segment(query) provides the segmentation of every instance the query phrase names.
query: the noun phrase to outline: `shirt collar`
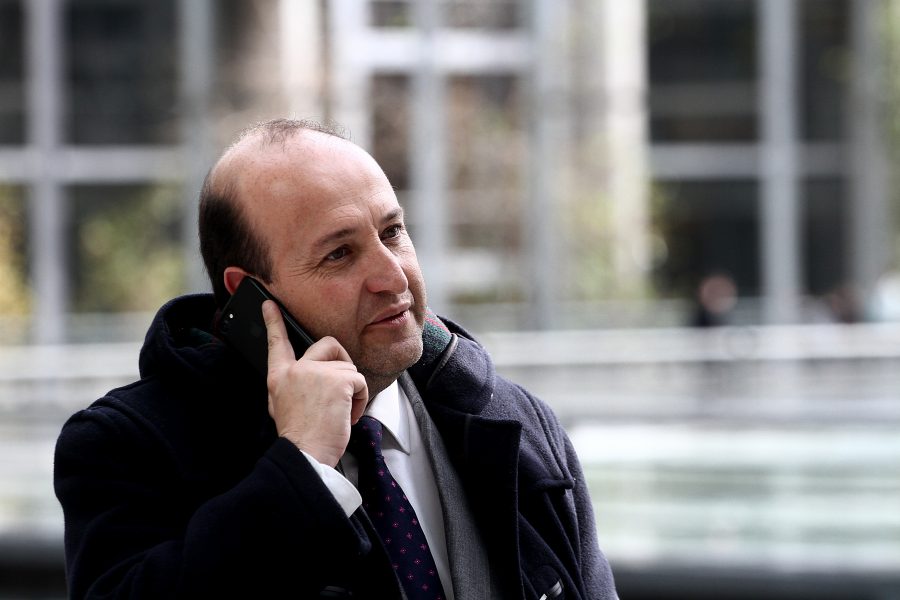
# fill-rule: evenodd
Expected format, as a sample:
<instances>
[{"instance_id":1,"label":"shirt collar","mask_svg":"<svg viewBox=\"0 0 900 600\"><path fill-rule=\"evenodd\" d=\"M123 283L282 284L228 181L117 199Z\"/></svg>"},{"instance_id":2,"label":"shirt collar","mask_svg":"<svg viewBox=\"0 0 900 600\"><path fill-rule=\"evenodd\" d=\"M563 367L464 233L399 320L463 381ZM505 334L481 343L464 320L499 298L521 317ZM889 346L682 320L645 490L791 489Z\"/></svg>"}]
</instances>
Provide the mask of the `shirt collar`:
<instances>
[{"instance_id":1,"label":"shirt collar","mask_svg":"<svg viewBox=\"0 0 900 600\"><path fill-rule=\"evenodd\" d=\"M408 401L396 380L379 394L370 402L365 414L374 418L382 423L383 429L388 431L399 449L406 454L410 454L410 437L408 411Z\"/></svg>"}]
</instances>

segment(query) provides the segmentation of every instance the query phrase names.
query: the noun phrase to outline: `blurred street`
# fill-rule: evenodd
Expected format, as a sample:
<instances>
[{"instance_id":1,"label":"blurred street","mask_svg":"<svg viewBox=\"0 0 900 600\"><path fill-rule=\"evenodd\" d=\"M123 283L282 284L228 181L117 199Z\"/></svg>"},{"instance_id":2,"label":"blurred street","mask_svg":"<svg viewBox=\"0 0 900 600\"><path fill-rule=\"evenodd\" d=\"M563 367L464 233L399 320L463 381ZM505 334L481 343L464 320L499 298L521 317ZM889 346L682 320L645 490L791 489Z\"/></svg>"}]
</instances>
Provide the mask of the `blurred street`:
<instances>
[{"instance_id":1,"label":"blurred street","mask_svg":"<svg viewBox=\"0 0 900 600\"><path fill-rule=\"evenodd\" d=\"M900 326L807 326L699 331L678 329L560 332L486 334L482 340L494 355L498 369L520 381L549 402L565 422L582 460L593 496L602 546L619 574L621 597L699 597L714 584L724 598L752 592L772 597L887 598L900 591L900 406L894 399L900 372ZM114 386L130 381L136 375L137 343L56 347L0 347L0 597L15 587L13 574L24 562L60 583L62 516L52 492L52 451L57 432L67 416ZM722 346L719 341L754 338L753 346ZM18 597L35 597L35 585ZM823 336L843 343L822 345Z\"/></svg>"}]
</instances>

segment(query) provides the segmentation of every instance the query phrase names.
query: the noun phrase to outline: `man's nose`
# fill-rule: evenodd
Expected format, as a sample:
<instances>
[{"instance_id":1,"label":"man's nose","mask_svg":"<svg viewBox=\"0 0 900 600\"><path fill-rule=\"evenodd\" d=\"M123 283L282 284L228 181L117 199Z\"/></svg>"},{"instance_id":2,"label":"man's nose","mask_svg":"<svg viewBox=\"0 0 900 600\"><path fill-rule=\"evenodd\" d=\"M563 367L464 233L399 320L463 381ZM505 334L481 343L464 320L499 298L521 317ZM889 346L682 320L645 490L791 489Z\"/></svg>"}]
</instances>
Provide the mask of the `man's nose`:
<instances>
[{"instance_id":1,"label":"man's nose","mask_svg":"<svg viewBox=\"0 0 900 600\"><path fill-rule=\"evenodd\" d=\"M408 280L404 271L401 257L383 245L379 245L374 251L369 268L366 283L367 289L372 293L385 293L400 294L405 292L408 288Z\"/></svg>"}]
</instances>

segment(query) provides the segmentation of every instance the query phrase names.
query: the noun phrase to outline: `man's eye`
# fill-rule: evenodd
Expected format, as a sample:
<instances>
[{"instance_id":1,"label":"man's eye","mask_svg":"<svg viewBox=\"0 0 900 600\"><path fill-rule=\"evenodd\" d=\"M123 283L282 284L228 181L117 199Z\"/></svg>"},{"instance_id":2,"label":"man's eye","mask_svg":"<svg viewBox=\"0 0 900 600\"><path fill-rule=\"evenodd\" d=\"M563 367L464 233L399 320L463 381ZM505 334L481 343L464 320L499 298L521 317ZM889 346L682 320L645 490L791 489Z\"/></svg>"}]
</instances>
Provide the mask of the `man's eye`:
<instances>
[{"instance_id":1,"label":"man's eye","mask_svg":"<svg viewBox=\"0 0 900 600\"><path fill-rule=\"evenodd\" d=\"M330 261L334 261L339 260L347 256L349 252L349 249L345 247L340 247L326 255L326 260Z\"/></svg>"},{"instance_id":2,"label":"man's eye","mask_svg":"<svg viewBox=\"0 0 900 600\"><path fill-rule=\"evenodd\" d=\"M401 234L403 229L402 225L397 224L389 227L385 229L382 235L382 239L387 239L397 237Z\"/></svg>"}]
</instances>

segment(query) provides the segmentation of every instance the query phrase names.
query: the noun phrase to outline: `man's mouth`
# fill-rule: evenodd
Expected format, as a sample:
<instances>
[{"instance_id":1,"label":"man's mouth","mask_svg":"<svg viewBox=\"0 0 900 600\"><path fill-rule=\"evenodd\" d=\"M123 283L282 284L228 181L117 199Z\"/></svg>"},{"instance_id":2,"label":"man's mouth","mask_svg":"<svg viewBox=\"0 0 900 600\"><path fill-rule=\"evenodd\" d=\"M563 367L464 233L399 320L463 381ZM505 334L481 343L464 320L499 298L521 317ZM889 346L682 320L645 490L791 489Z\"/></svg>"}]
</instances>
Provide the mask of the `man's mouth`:
<instances>
[{"instance_id":1,"label":"man's mouth","mask_svg":"<svg viewBox=\"0 0 900 600\"><path fill-rule=\"evenodd\" d=\"M411 306L408 302L401 305L395 305L386 309L379 313L370 321L369 325L388 325L402 322L408 314Z\"/></svg>"}]
</instances>

